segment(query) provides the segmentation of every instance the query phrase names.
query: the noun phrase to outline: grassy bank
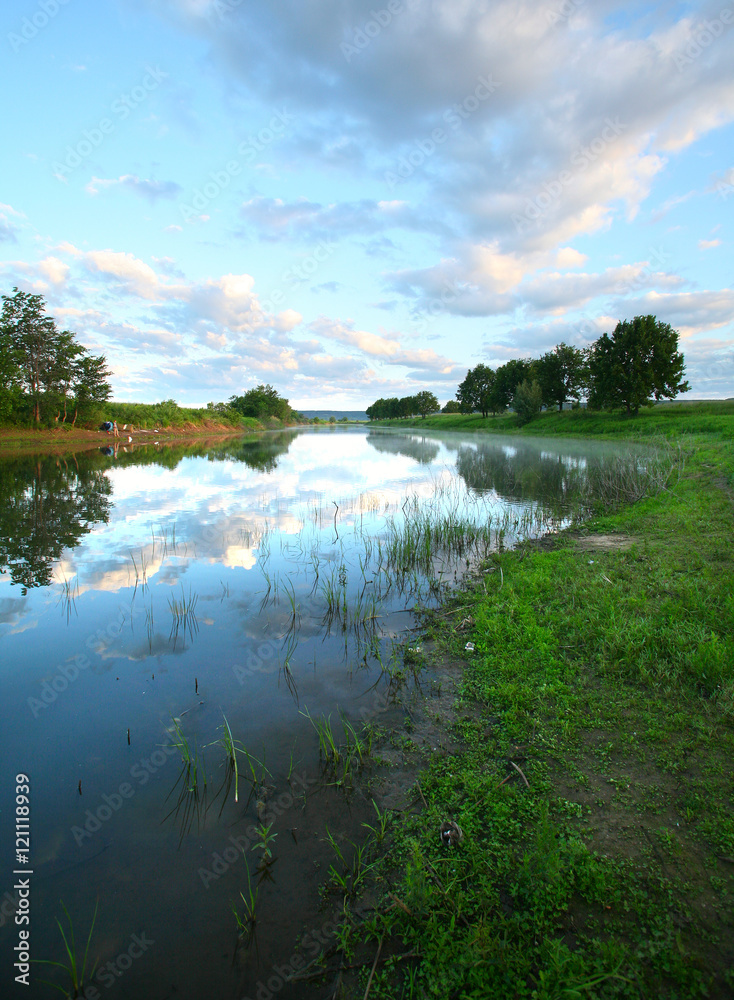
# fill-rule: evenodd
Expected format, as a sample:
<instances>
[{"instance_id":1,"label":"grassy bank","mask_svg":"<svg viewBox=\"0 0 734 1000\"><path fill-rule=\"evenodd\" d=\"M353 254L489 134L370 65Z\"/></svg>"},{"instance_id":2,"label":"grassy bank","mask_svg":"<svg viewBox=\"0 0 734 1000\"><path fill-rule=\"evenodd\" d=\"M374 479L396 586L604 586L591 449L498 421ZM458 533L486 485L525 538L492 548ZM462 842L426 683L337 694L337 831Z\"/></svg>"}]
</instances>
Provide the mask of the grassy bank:
<instances>
[{"instance_id":1,"label":"grassy bank","mask_svg":"<svg viewBox=\"0 0 734 1000\"><path fill-rule=\"evenodd\" d=\"M413 712L417 732L426 719L447 730L427 747L403 733L400 744L423 768L412 804L394 823L388 850L376 851L370 891L345 908L343 969L362 965L362 974L342 972L346 995L364 996L368 978L370 999L403 997L508 998L651 997L734 997L734 823L732 765L734 758L734 459L732 406L660 408L622 422L594 414L547 414L527 430L559 435L582 426L593 436L657 433L685 440L685 464L678 479L656 497L598 516L579 530L494 556L476 580L425 621L425 647L434 663L464 663L459 700L451 720L438 713L435 681ZM442 845L438 826L456 820L465 835L459 847ZM450 420L440 417L432 425L447 428Z\"/></svg>"},{"instance_id":2,"label":"grassy bank","mask_svg":"<svg viewBox=\"0 0 734 1000\"><path fill-rule=\"evenodd\" d=\"M393 420L373 421L367 426L443 430L479 431L496 434L519 433L544 436L589 437L604 439L622 439L655 436L677 437L682 434L729 433L734 429L734 399L721 401L671 402L641 410L636 416L622 412L604 413L585 409L543 412L521 430L514 412L483 418L480 414L436 414L417 421Z\"/></svg>"}]
</instances>

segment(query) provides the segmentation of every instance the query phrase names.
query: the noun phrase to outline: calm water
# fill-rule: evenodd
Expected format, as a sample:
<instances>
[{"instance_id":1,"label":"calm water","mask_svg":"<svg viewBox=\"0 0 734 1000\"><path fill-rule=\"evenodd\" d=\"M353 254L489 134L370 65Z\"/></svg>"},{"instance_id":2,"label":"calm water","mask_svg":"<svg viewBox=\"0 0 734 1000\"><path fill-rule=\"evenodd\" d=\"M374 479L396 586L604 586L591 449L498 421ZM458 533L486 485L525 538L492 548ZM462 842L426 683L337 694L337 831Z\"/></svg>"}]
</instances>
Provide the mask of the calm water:
<instances>
[{"instance_id":1,"label":"calm water","mask_svg":"<svg viewBox=\"0 0 734 1000\"><path fill-rule=\"evenodd\" d=\"M72 458L0 461L0 624L3 694L0 709L2 858L0 928L4 983L11 983L12 949L18 941L14 816L15 774L28 774L31 788L30 925L32 958L67 961L56 920L71 915L80 957L97 906L90 962L97 961L96 995L124 998L254 997L261 984L292 960L300 941L305 962L330 943L335 900L319 893L336 855L324 838L327 826L348 857L364 821L375 822L371 804L343 771L323 771L313 720L329 717L342 740L341 712L359 734L365 722L388 727L403 716L396 702L411 673L403 658L416 604L429 605L490 547L564 524L586 481L618 452L585 443L517 440L351 429L275 433L225 444L88 452ZM256 937L249 947L238 941L232 903L243 913L249 887L258 887ZM19 986L11 995L38 997L60 995L40 979L65 983L61 970L32 965L30 990ZM225 717L237 746L238 781L222 744ZM269 826L267 848L255 831ZM298 989L284 987L278 996L299 996Z\"/></svg>"}]
</instances>

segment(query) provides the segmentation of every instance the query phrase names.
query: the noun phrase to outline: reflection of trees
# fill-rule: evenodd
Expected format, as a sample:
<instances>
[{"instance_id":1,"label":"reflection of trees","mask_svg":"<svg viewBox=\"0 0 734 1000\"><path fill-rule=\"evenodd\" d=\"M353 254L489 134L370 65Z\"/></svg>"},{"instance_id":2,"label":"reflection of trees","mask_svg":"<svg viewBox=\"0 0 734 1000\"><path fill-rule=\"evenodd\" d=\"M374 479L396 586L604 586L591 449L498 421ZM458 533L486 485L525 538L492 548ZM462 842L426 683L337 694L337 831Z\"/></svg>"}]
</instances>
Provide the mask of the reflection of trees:
<instances>
[{"instance_id":1,"label":"reflection of trees","mask_svg":"<svg viewBox=\"0 0 734 1000\"><path fill-rule=\"evenodd\" d=\"M0 461L0 573L10 572L13 581L26 589L51 584L54 564L65 547L74 547L95 524L109 521L112 487L106 471L112 466L158 465L173 470L185 457L204 457L211 461L226 459L241 462L261 472L272 472L298 432L286 431L215 442L178 443L168 447L146 445L125 451L120 446L115 457L104 454L105 449L95 449L68 459L36 456Z\"/></svg>"},{"instance_id":2,"label":"reflection of trees","mask_svg":"<svg viewBox=\"0 0 734 1000\"><path fill-rule=\"evenodd\" d=\"M277 466L279 458L288 451L290 445L299 432L295 431L286 431L273 434L258 435L228 443L221 452L216 449L214 455L210 453L209 458L228 458L232 460L243 462L251 468L268 473L274 471Z\"/></svg>"},{"instance_id":3,"label":"reflection of trees","mask_svg":"<svg viewBox=\"0 0 734 1000\"><path fill-rule=\"evenodd\" d=\"M482 443L476 447L462 446L457 450L456 467L468 487L478 492L494 491L503 499L519 502L541 501L555 513L567 511L570 505L579 500L587 475L586 462L560 453L539 452L537 448L513 444L512 448Z\"/></svg>"},{"instance_id":4,"label":"reflection of trees","mask_svg":"<svg viewBox=\"0 0 734 1000\"><path fill-rule=\"evenodd\" d=\"M104 453L106 449L83 454L84 460L106 469L113 465L123 467L149 465L155 465L174 470L184 458L205 458L210 461L229 460L241 462L258 471L272 472L277 466L278 458L287 452L298 431L284 431L275 433L257 434L225 439L209 439L160 444L137 442L119 446L115 456Z\"/></svg>"},{"instance_id":5,"label":"reflection of trees","mask_svg":"<svg viewBox=\"0 0 734 1000\"><path fill-rule=\"evenodd\" d=\"M409 435L395 434L368 433L366 441L379 452L402 455L410 458L421 464L429 464L436 459L439 452L439 445L433 441L426 438Z\"/></svg>"},{"instance_id":6,"label":"reflection of trees","mask_svg":"<svg viewBox=\"0 0 734 1000\"><path fill-rule=\"evenodd\" d=\"M0 462L0 571L9 572L14 583L22 584L23 589L50 585L54 564L64 548L76 546L83 535L89 532L94 524L108 521L111 504L112 485L103 471L81 461L70 465L63 459L36 456Z\"/></svg>"}]
</instances>

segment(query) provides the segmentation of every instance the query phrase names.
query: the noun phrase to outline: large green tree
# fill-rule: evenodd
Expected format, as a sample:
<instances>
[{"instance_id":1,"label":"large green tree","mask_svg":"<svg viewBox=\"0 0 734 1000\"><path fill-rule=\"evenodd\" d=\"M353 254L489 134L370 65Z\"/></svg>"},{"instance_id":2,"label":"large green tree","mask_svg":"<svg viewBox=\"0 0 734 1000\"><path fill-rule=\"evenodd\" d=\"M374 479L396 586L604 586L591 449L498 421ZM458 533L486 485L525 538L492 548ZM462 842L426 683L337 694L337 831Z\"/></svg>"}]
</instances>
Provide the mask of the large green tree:
<instances>
[{"instance_id":1,"label":"large green tree","mask_svg":"<svg viewBox=\"0 0 734 1000\"><path fill-rule=\"evenodd\" d=\"M587 385L588 373L585 352L581 349L562 343L551 351L544 354L533 363L534 376L541 388L543 404L547 406L557 405L560 412L564 403L571 399L579 400Z\"/></svg>"},{"instance_id":2,"label":"large green tree","mask_svg":"<svg viewBox=\"0 0 734 1000\"><path fill-rule=\"evenodd\" d=\"M72 371L72 389L75 400L75 411L72 423L75 424L78 416L87 417L92 415L98 407L109 399L112 391L108 379L110 373L104 356L92 356L83 348L75 359Z\"/></svg>"},{"instance_id":3,"label":"large green tree","mask_svg":"<svg viewBox=\"0 0 734 1000\"><path fill-rule=\"evenodd\" d=\"M40 423L42 415L66 420L69 401L73 396L77 412L89 404L106 401L111 394L105 358L92 356L75 339L75 334L67 330L59 330L53 318L47 315L43 296L22 291L15 287L11 296L3 295L0 319L0 378L3 382L0 397L0 416L11 416L22 408L29 409L36 424Z\"/></svg>"},{"instance_id":4,"label":"large green tree","mask_svg":"<svg viewBox=\"0 0 734 1000\"><path fill-rule=\"evenodd\" d=\"M21 291L15 286L12 296L2 295L3 305L0 327L8 339L18 365L22 390L30 399L34 421L39 424L41 415L41 400L44 393L53 382L57 355L60 345L61 337L53 319L47 315L43 296Z\"/></svg>"},{"instance_id":5,"label":"large green tree","mask_svg":"<svg viewBox=\"0 0 734 1000\"><path fill-rule=\"evenodd\" d=\"M458 388L456 396L463 412L469 413L479 410L485 418L491 408L495 412L492 402L492 391L495 380L495 372L485 364L481 363L474 368L467 371L467 375Z\"/></svg>"},{"instance_id":6,"label":"large green tree","mask_svg":"<svg viewBox=\"0 0 734 1000\"><path fill-rule=\"evenodd\" d=\"M280 396L273 386L260 384L256 387L247 391L243 396L232 396L229 401L229 406L244 416L260 419L275 417L282 421L287 420L291 414L291 410L288 400Z\"/></svg>"},{"instance_id":7,"label":"large green tree","mask_svg":"<svg viewBox=\"0 0 734 1000\"><path fill-rule=\"evenodd\" d=\"M489 405L493 412L502 412L509 406L514 397L517 388L523 381L532 377L532 363L524 359L511 359L496 370L495 376L489 396Z\"/></svg>"},{"instance_id":8,"label":"large green tree","mask_svg":"<svg viewBox=\"0 0 734 1000\"><path fill-rule=\"evenodd\" d=\"M428 415L440 411L440 404L435 394L427 390L423 390L414 396L415 407L423 420Z\"/></svg>"},{"instance_id":9,"label":"large green tree","mask_svg":"<svg viewBox=\"0 0 734 1000\"><path fill-rule=\"evenodd\" d=\"M652 405L652 399L672 398L690 389L688 382L683 380L685 365L684 357L678 350L679 335L669 324L658 321L653 314L619 322L611 337L605 334L595 342L590 352L589 365L590 382L589 405L594 408L608 408L625 407L628 413L636 414L641 406Z\"/></svg>"}]
</instances>

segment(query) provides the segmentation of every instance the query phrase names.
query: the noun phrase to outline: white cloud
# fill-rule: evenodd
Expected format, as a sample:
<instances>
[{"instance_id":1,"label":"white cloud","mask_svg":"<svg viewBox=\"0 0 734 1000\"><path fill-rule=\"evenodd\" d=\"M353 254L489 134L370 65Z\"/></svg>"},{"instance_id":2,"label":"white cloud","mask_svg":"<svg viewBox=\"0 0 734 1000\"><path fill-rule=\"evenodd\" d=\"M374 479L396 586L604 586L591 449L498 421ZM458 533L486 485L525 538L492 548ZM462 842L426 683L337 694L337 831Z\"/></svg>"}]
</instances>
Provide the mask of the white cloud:
<instances>
[{"instance_id":1,"label":"white cloud","mask_svg":"<svg viewBox=\"0 0 734 1000\"><path fill-rule=\"evenodd\" d=\"M174 198L182 189L178 184L172 181L159 181L140 178L136 175L126 174L114 179L104 179L93 176L91 181L86 185L86 191L93 196L104 190L112 189L118 187L132 192L153 202L161 198Z\"/></svg>"}]
</instances>

